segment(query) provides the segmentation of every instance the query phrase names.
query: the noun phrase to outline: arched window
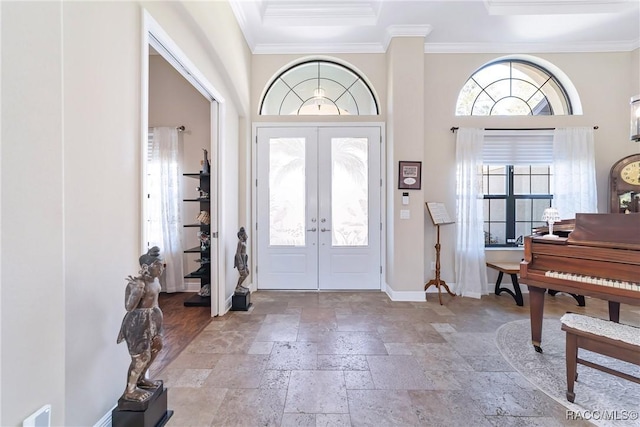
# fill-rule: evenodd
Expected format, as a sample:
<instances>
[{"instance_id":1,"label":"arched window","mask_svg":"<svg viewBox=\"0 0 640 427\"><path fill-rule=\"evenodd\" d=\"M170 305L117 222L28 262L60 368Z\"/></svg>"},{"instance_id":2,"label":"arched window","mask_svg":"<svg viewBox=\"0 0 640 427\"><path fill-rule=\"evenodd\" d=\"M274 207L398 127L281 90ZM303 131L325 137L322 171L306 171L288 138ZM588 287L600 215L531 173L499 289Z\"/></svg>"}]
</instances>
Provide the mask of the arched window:
<instances>
[{"instance_id":1,"label":"arched window","mask_svg":"<svg viewBox=\"0 0 640 427\"><path fill-rule=\"evenodd\" d=\"M360 75L343 65L325 60L313 60L294 65L283 72L272 81L263 98L260 110L260 115L379 115L378 104L369 86Z\"/></svg>"},{"instance_id":2,"label":"arched window","mask_svg":"<svg viewBox=\"0 0 640 427\"><path fill-rule=\"evenodd\" d=\"M575 113L568 95L559 78L540 65L523 59L501 59L483 66L472 75L467 81L459 94L456 106L456 116L523 115L570 115Z\"/></svg>"}]
</instances>

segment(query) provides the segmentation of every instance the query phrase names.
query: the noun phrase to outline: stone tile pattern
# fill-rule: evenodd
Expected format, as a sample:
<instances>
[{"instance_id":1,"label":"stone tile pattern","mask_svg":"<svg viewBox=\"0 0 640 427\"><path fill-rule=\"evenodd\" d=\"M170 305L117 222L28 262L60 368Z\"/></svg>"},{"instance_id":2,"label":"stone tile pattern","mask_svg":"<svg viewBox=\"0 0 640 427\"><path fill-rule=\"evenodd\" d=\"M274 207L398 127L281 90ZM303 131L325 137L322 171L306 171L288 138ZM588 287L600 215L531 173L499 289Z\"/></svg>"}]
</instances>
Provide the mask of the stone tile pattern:
<instances>
[{"instance_id":1,"label":"stone tile pattern","mask_svg":"<svg viewBox=\"0 0 640 427\"><path fill-rule=\"evenodd\" d=\"M424 302L393 302L383 292L291 292L259 291L252 295L253 308L247 312L230 312L214 319L200 335L172 362L158 374L169 390L169 407L174 413L167 426L526 426L591 426L587 421L568 421L565 407L548 397L516 372L501 356L495 344L495 331L503 323L529 317L528 301L523 308L516 306L511 298L489 295L479 299L445 297L444 307L433 297ZM572 297L560 295L547 296L545 316L558 318L568 310L606 317L606 303L588 298L587 308L576 307Z\"/></svg>"}]
</instances>

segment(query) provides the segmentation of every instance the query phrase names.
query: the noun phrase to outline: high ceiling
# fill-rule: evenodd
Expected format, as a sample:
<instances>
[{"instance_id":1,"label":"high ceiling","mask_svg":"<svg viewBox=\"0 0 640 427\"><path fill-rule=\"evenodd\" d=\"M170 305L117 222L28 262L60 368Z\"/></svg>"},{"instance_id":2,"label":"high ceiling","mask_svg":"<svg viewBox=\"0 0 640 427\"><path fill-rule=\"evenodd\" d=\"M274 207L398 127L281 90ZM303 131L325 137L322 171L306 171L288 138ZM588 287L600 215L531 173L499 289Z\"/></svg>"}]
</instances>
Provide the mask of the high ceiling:
<instances>
[{"instance_id":1,"label":"high ceiling","mask_svg":"<svg viewBox=\"0 0 640 427\"><path fill-rule=\"evenodd\" d=\"M619 51L629 51L640 47L640 0L412 0L230 0L232 8L253 53L366 53L385 52L392 36L425 35L425 52L484 52L499 53Z\"/></svg>"}]
</instances>

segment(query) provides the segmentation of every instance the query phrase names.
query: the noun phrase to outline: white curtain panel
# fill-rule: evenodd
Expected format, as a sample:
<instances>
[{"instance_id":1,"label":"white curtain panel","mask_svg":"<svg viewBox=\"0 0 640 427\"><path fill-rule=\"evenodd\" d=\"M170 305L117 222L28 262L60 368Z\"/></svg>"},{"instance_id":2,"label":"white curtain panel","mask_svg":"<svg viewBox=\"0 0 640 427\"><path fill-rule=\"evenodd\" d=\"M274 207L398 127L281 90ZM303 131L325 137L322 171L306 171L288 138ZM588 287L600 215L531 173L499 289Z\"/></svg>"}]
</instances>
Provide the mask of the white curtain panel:
<instances>
[{"instance_id":1,"label":"white curtain panel","mask_svg":"<svg viewBox=\"0 0 640 427\"><path fill-rule=\"evenodd\" d=\"M150 246L158 246L166 263L166 268L162 282L163 290L167 292L177 292L186 290L184 279L182 230L183 224L181 211L182 197L181 187L182 167L182 151L181 136L175 127L156 127L152 129L153 135L150 148L148 169L149 177L149 218L151 223L150 228Z\"/></svg>"},{"instance_id":2,"label":"white curtain panel","mask_svg":"<svg viewBox=\"0 0 640 427\"><path fill-rule=\"evenodd\" d=\"M455 251L456 293L463 296L478 298L488 293L488 283L486 270L484 246L482 176L484 129L461 128L457 130L456 153L456 171L457 175L456 188L456 246Z\"/></svg>"},{"instance_id":3,"label":"white curtain panel","mask_svg":"<svg viewBox=\"0 0 640 427\"><path fill-rule=\"evenodd\" d=\"M575 218L575 213L597 213L597 200L596 177L593 128L583 127L575 128L556 128L553 137L553 152L554 182L552 192L553 196L553 206L559 211L561 219L568 219Z\"/></svg>"}]
</instances>

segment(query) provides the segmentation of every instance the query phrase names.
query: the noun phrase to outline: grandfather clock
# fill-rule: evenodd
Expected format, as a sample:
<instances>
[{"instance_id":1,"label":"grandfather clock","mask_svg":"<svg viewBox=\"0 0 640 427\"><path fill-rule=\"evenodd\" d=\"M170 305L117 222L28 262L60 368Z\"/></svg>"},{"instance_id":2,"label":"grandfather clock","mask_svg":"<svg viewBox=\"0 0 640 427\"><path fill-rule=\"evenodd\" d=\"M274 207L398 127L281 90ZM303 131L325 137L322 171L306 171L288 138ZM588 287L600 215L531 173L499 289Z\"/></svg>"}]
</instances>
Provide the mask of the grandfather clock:
<instances>
[{"instance_id":1,"label":"grandfather clock","mask_svg":"<svg viewBox=\"0 0 640 427\"><path fill-rule=\"evenodd\" d=\"M612 166L609 177L610 187L610 213L640 213L640 153L631 155L621 159Z\"/></svg>"}]
</instances>

